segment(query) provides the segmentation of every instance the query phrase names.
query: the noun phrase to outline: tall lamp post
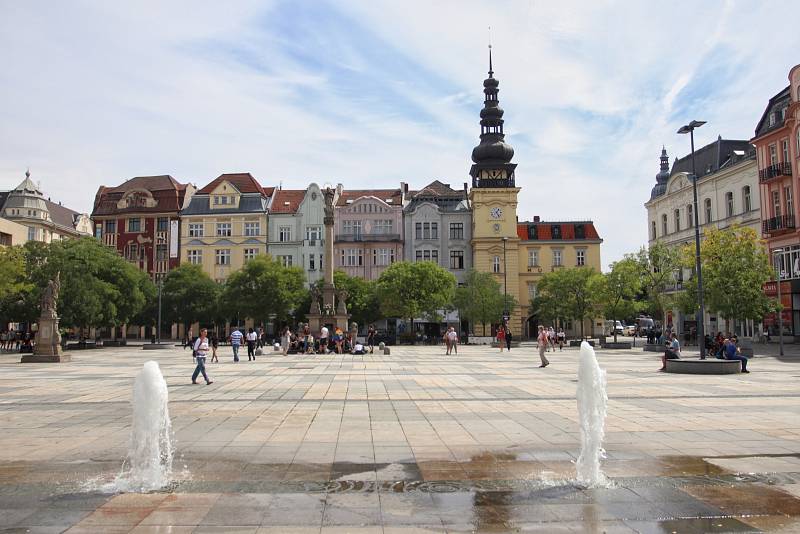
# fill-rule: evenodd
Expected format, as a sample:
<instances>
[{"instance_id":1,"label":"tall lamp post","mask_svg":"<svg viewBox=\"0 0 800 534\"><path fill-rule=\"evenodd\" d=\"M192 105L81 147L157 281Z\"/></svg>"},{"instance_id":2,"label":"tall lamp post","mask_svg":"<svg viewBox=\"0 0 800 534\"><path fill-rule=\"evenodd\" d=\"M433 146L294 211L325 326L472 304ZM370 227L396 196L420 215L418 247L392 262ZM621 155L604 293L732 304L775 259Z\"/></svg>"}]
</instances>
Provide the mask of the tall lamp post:
<instances>
[{"instance_id":1,"label":"tall lamp post","mask_svg":"<svg viewBox=\"0 0 800 534\"><path fill-rule=\"evenodd\" d=\"M781 291L782 279L782 274L781 263L778 258L783 251L782 247L773 250L776 273L777 295L779 305L782 306L782 295ZM779 347L779 352L781 356L784 356L783 329L782 310L779 307L778 312Z\"/></svg>"},{"instance_id":2,"label":"tall lamp post","mask_svg":"<svg viewBox=\"0 0 800 534\"><path fill-rule=\"evenodd\" d=\"M701 266L700 245L700 235L697 184L698 177L696 171L693 131L706 123L705 121L701 121L693 120L688 124L681 127L676 133L681 134L690 133L691 145L692 177L693 189L693 212L695 232L695 265L698 284L698 296L699 308L696 318L697 325L698 343L700 350L700 359L705 360L706 354L704 328L704 310L703 287Z\"/></svg>"},{"instance_id":3,"label":"tall lamp post","mask_svg":"<svg viewBox=\"0 0 800 534\"><path fill-rule=\"evenodd\" d=\"M509 237L503 237L503 256L504 290L504 306L503 317L504 323L509 314L508 308L507 293L507 273L506 250L506 245Z\"/></svg>"}]
</instances>

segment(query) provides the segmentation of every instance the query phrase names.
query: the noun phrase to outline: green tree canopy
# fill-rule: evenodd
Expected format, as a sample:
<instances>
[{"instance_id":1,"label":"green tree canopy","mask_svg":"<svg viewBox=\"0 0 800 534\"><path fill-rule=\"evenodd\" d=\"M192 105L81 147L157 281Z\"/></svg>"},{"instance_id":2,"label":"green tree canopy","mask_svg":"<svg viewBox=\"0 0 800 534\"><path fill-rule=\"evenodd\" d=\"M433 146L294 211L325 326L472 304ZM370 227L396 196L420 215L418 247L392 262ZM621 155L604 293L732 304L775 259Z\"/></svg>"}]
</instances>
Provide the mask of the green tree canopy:
<instances>
[{"instance_id":1,"label":"green tree canopy","mask_svg":"<svg viewBox=\"0 0 800 534\"><path fill-rule=\"evenodd\" d=\"M668 293L674 285L676 272L682 267L681 253L676 247L668 247L662 243L656 242L647 249L643 248L635 255L640 266L640 275L642 279L642 285L652 312L657 315L663 320L667 317L667 310L673 305L674 296Z\"/></svg>"},{"instance_id":2,"label":"green tree canopy","mask_svg":"<svg viewBox=\"0 0 800 534\"><path fill-rule=\"evenodd\" d=\"M245 264L242 269L231 274L224 287L222 297L222 304L226 314L232 318L238 314L241 318L248 317L257 322L264 322L272 316L279 320L288 319L291 313L297 310L306 295L307 291L304 286L305 276L302 268L298 266L286 267L268 255L259 255Z\"/></svg>"},{"instance_id":3,"label":"green tree canopy","mask_svg":"<svg viewBox=\"0 0 800 534\"><path fill-rule=\"evenodd\" d=\"M0 248L0 325L4 325L13 320L32 320L29 316L20 317L25 307L25 303L29 298L29 294L34 290L34 285L29 278L28 273L25 250L19 246ZM1 331L5 326L0 326Z\"/></svg>"},{"instance_id":4,"label":"green tree canopy","mask_svg":"<svg viewBox=\"0 0 800 534\"><path fill-rule=\"evenodd\" d=\"M413 318L425 316L435 316L439 310L447 308L452 301L456 284L456 280L453 274L435 263L427 261L413 263L404 261L391 264L381 275L376 284L377 295L381 310L385 316L407 318L413 322Z\"/></svg>"},{"instance_id":5,"label":"green tree canopy","mask_svg":"<svg viewBox=\"0 0 800 534\"><path fill-rule=\"evenodd\" d=\"M584 337L584 319L592 318L598 307L598 297L596 290L598 285L597 278L603 276L589 267L579 267L568 269L559 269L544 275L537 285L537 296L532 300L531 312L544 320L567 319L572 319L580 322L581 337Z\"/></svg>"},{"instance_id":6,"label":"green tree canopy","mask_svg":"<svg viewBox=\"0 0 800 534\"><path fill-rule=\"evenodd\" d=\"M196 322L205 323L210 323L214 321L221 291L221 287L205 273L200 265L184 263L169 272L163 281L162 296L162 318L163 324L179 323L188 326Z\"/></svg>"},{"instance_id":7,"label":"green tree canopy","mask_svg":"<svg viewBox=\"0 0 800 534\"><path fill-rule=\"evenodd\" d=\"M351 315L351 319L361 325L366 325L374 322L382 317L380 306L377 296L376 282L359 277L350 276L343 271L337 270L333 274L335 288L347 291L348 295L346 304L348 313ZM325 280L320 280L315 283L316 287L321 290Z\"/></svg>"},{"instance_id":8,"label":"green tree canopy","mask_svg":"<svg viewBox=\"0 0 800 534\"><path fill-rule=\"evenodd\" d=\"M640 263L636 257L628 255L623 259L612 264L610 271L592 279L593 285L591 289L597 296L598 309L604 317L615 321L635 314L638 310L638 303L636 299L641 289L641 280ZM617 341L617 331L614 327L614 340Z\"/></svg>"},{"instance_id":9,"label":"green tree canopy","mask_svg":"<svg viewBox=\"0 0 800 534\"><path fill-rule=\"evenodd\" d=\"M467 272L464 285L456 288L452 305L459 310L459 315L470 322L474 333L476 324L480 323L483 328L483 335L486 336L486 323L498 322L504 310L503 294L499 283L491 273L480 272L473 269Z\"/></svg>"}]
</instances>

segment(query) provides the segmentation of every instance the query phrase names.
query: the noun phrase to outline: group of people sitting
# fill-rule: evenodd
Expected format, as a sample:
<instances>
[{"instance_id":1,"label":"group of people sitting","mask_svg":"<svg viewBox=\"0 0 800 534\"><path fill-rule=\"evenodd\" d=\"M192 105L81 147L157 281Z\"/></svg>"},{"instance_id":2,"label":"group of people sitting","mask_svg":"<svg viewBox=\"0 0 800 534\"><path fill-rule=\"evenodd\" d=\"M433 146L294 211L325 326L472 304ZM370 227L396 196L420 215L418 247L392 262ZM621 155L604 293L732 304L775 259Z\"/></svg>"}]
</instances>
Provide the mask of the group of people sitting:
<instances>
[{"instance_id":1,"label":"group of people sitting","mask_svg":"<svg viewBox=\"0 0 800 534\"><path fill-rule=\"evenodd\" d=\"M747 373L751 372L747 368L748 358L743 355L739 346L737 336L729 334L724 337L719 331L716 337L712 339L710 335L705 335L705 342L708 353L719 359L738 360L741 362L741 373ZM662 367L660 371L666 371L666 360L675 359L680 359L681 350L677 335L673 331L665 341L665 351L662 357Z\"/></svg>"},{"instance_id":2,"label":"group of people sitting","mask_svg":"<svg viewBox=\"0 0 800 534\"><path fill-rule=\"evenodd\" d=\"M357 331L344 332L338 326L334 329L332 334L326 326L322 327L317 338L312 333L308 324L298 326L298 330L292 331L287 325L281 333L279 345L283 354L319 354L336 353L341 354L348 353L358 355L366 354L368 349L371 354L374 350L374 345L376 337L376 332L374 325L370 325L366 340L366 347L357 337Z\"/></svg>"}]
</instances>

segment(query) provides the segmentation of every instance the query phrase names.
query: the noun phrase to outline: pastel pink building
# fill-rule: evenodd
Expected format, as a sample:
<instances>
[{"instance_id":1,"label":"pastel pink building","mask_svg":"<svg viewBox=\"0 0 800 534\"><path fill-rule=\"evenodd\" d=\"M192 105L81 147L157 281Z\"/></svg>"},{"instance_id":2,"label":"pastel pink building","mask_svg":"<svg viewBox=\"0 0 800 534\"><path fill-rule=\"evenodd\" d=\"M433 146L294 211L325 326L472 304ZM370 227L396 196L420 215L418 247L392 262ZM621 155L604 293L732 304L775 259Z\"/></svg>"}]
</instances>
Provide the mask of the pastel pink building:
<instances>
[{"instance_id":1,"label":"pastel pink building","mask_svg":"<svg viewBox=\"0 0 800 534\"><path fill-rule=\"evenodd\" d=\"M334 268L341 270L352 276L356 276L369 280L376 280L388 266L403 259L403 207L405 195L405 183L398 189L344 190L338 200L335 213Z\"/></svg>"}]
</instances>

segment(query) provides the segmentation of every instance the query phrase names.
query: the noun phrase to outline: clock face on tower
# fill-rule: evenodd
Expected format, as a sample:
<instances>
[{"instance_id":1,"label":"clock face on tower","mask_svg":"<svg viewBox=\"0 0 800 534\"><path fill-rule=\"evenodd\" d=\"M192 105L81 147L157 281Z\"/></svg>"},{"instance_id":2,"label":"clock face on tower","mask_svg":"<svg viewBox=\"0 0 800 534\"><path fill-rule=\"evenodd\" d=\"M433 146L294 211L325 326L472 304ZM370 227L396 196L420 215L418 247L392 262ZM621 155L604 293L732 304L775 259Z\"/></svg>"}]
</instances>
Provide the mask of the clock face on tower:
<instances>
[{"instance_id":1,"label":"clock face on tower","mask_svg":"<svg viewBox=\"0 0 800 534\"><path fill-rule=\"evenodd\" d=\"M489 170L485 170L481 171L481 178L486 179L501 179L505 178L505 170L497 169L491 169Z\"/></svg>"},{"instance_id":2,"label":"clock face on tower","mask_svg":"<svg viewBox=\"0 0 800 534\"><path fill-rule=\"evenodd\" d=\"M495 207L491 209L490 214L493 219L499 219L502 215L502 209L499 207Z\"/></svg>"}]
</instances>

